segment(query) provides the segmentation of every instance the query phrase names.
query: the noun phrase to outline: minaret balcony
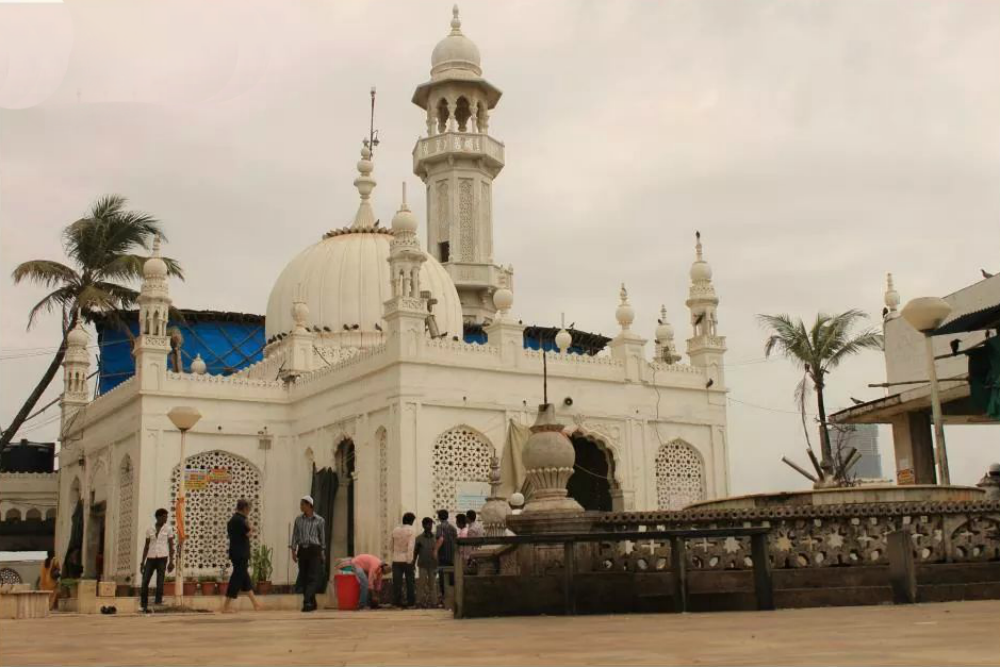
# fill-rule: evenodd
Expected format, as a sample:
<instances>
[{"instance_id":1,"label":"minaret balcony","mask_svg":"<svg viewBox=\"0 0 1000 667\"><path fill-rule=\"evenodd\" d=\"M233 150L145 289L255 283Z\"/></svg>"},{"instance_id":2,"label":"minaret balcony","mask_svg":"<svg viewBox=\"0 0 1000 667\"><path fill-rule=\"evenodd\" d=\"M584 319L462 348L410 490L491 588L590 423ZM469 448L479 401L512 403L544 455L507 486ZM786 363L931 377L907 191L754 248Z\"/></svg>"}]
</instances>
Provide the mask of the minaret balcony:
<instances>
[{"instance_id":1,"label":"minaret balcony","mask_svg":"<svg viewBox=\"0 0 1000 667\"><path fill-rule=\"evenodd\" d=\"M448 131L443 133L418 139L413 152L413 164L415 173L423 172L423 165L449 159L483 159L486 165L493 170L498 171L505 165L505 151L504 144L486 134Z\"/></svg>"}]
</instances>

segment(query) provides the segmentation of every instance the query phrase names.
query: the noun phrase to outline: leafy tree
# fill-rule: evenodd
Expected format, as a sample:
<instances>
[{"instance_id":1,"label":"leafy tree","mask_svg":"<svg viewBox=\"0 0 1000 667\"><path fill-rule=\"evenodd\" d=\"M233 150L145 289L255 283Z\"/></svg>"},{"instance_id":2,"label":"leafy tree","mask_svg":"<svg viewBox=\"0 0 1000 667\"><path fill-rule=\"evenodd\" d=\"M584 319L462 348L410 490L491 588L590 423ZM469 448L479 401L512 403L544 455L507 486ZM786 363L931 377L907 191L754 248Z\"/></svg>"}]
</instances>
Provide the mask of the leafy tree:
<instances>
[{"instance_id":1,"label":"leafy tree","mask_svg":"<svg viewBox=\"0 0 1000 667\"><path fill-rule=\"evenodd\" d=\"M883 349L883 336L876 328L867 328L857 333L852 332L856 325L868 316L863 312L854 308L839 314L831 315L820 313L808 330L801 319L794 320L787 314L758 316L761 323L771 332L765 343L765 356L769 357L776 350L804 371L803 379L796 388L795 397L804 418L806 397L810 381L816 394L820 425L821 467L826 477L833 480L835 465L827 423L824 396L827 375L846 358L867 349Z\"/></svg>"},{"instance_id":2,"label":"leafy tree","mask_svg":"<svg viewBox=\"0 0 1000 667\"><path fill-rule=\"evenodd\" d=\"M31 260L18 265L12 275L15 285L25 281L36 283L52 290L30 310L27 327L30 331L40 313L61 312L62 341L49 366L12 421L0 437L0 452L11 441L53 379L65 356L67 335L81 317L88 322L101 315L123 325L118 313L134 306L139 293L127 285L142 278L142 267L148 256L135 251L149 249L156 235L163 236L161 223L151 215L126 209L127 199L118 195L106 195L96 202L86 216L67 226L63 232L63 247L70 264L49 260ZM170 276L183 278L182 270L174 260L164 258Z\"/></svg>"}]
</instances>

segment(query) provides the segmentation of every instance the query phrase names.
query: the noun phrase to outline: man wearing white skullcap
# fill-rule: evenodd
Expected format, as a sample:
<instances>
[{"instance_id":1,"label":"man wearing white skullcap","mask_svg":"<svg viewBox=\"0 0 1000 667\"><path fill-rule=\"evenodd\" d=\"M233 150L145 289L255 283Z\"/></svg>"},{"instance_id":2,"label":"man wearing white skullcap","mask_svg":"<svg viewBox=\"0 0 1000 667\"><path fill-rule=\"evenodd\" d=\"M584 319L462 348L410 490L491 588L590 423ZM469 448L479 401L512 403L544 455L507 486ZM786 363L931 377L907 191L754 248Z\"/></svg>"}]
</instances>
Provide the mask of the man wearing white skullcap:
<instances>
[{"instance_id":1,"label":"man wearing white skullcap","mask_svg":"<svg viewBox=\"0 0 1000 667\"><path fill-rule=\"evenodd\" d=\"M303 613L317 610L316 594L319 589L324 568L325 556L325 520L315 513L313 497L306 495L300 499L300 509L302 514L295 519L290 546L293 561L298 563L299 571L294 590L303 594Z\"/></svg>"}]
</instances>

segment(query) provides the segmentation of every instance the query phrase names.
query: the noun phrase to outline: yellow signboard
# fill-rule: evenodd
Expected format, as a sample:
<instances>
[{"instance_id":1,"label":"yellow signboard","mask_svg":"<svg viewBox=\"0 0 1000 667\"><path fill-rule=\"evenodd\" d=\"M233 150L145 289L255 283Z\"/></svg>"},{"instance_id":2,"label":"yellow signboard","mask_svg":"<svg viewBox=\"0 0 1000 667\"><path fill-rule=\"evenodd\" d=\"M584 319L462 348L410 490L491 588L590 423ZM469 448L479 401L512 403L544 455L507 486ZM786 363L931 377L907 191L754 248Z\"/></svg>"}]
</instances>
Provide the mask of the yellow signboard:
<instances>
[{"instance_id":1,"label":"yellow signboard","mask_svg":"<svg viewBox=\"0 0 1000 667\"><path fill-rule=\"evenodd\" d=\"M905 468L897 471L897 485L911 485L915 484L915 476L913 468Z\"/></svg>"}]
</instances>

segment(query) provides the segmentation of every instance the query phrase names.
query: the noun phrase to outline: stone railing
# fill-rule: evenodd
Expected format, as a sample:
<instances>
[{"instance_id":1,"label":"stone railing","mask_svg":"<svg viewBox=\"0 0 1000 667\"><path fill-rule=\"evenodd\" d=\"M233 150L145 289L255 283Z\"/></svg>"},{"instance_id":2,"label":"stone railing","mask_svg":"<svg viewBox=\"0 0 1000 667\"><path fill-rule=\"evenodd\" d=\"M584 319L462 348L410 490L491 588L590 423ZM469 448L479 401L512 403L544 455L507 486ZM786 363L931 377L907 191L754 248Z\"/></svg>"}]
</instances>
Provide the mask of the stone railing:
<instances>
[{"instance_id":1,"label":"stone railing","mask_svg":"<svg viewBox=\"0 0 1000 667\"><path fill-rule=\"evenodd\" d=\"M789 505L763 508L700 510L695 509L673 512L606 513L599 518L595 528L604 531L622 531L764 526L769 528L769 551L773 568L810 568L888 564L887 535L893 531L905 530L911 535L915 563L939 563L1000 561L1000 501L869 503L830 505ZM629 571L663 569L670 566L670 547L666 542L639 541L621 545L603 544L596 555L595 570ZM745 569L752 567L748 539L731 537L717 540L693 540L688 544L686 557L690 568L710 570Z\"/></svg>"},{"instance_id":2,"label":"stone railing","mask_svg":"<svg viewBox=\"0 0 1000 667\"><path fill-rule=\"evenodd\" d=\"M1000 562L1000 500L958 502L913 502L791 506L730 510L697 510L615 513L593 513L594 531L627 533L672 530L759 527L769 527L768 548L772 569L787 569L865 566L889 566L888 534L901 529L910 534L915 564ZM601 541L578 566L580 571L635 572L665 571L671 569L671 546L667 539ZM686 546L686 566L693 570L748 570L753 567L750 539L741 537L691 539ZM494 566L482 569L484 573L518 574L519 568L516 550L508 549L494 555Z\"/></svg>"}]
</instances>

